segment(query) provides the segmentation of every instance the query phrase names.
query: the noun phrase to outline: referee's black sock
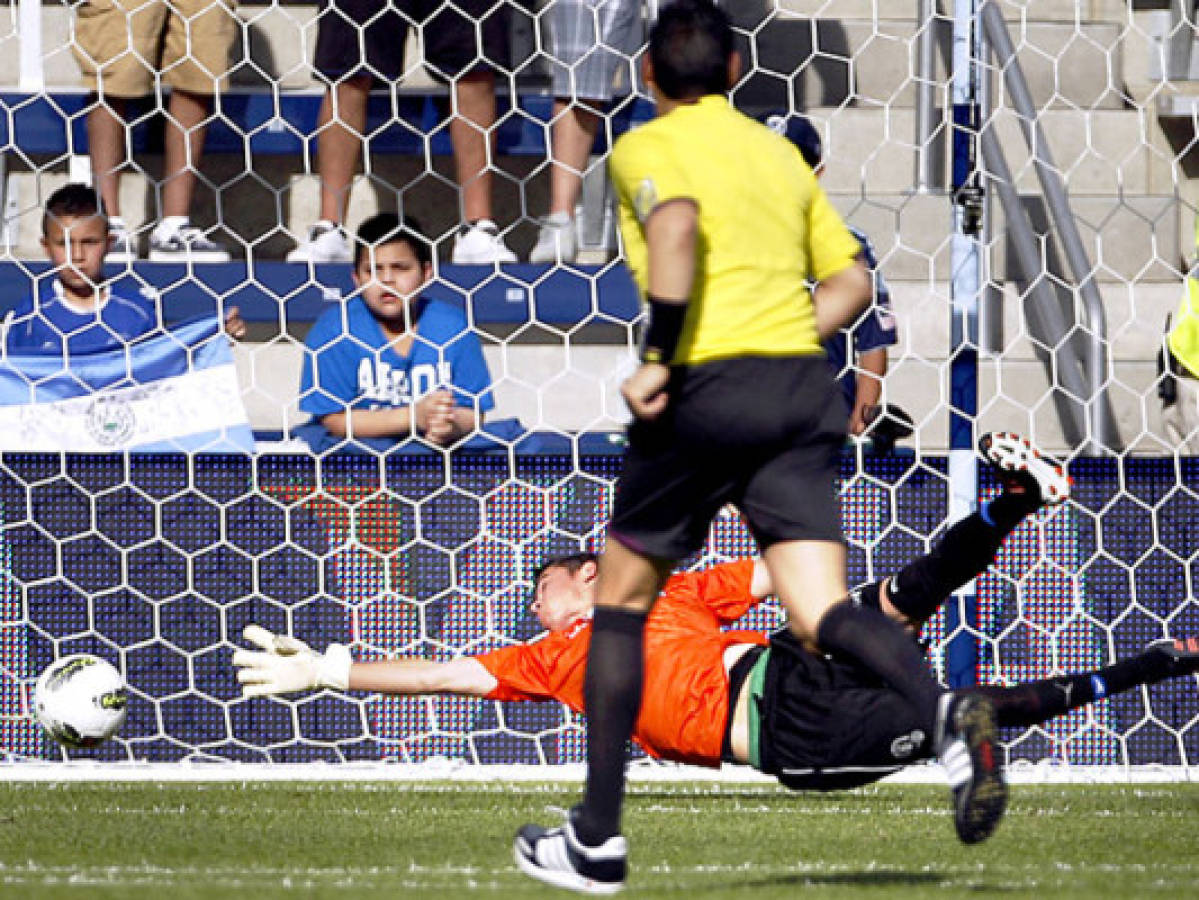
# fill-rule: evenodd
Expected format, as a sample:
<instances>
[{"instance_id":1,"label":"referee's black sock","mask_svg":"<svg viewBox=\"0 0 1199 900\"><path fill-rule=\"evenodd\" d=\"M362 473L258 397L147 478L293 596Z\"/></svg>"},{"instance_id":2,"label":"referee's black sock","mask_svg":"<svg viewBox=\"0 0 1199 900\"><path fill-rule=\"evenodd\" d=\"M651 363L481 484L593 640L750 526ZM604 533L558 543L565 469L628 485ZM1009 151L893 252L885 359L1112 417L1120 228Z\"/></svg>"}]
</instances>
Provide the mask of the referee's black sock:
<instances>
[{"instance_id":1,"label":"referee's black sock","mask_svg":"<svg viewBox=\"0 0 1199 900\"><path fill-rule=\"evenodd\" d=\"M902 568L888 583L888 595L891 603L911 621L919 623L931 618L950 595L988 568L1004 540L1028 512L1027 504L1017 495L1002 494L983 506L980 512L969 515L952 525L927 554L917 558Z\"/></svg>"},{"instance_id":2,"label":"referee's black sock","mask_svg":"<svg viewBox=\"0 0 1199 900\"><path fill-rule=\"evenodd\" d=\"M1091 672L1061 676L1009 687L988 685L966 688L964 692L984 695L993 702L999 726L1025 726L1036 725L1097 700L1143 685L1150 685L1184 673L1177 660L1160 651L1151 649L1139 655Z\"/></svg>"},{"instance_id":3,"label":"referee's black sock","mask_svg":"<svg viewBox=\"0 0 1199 900\"><path fill-rule=\"evenodd\" d=\"M626 749L640 709L643 677L643 639L646 614L599 607L595 609L584 689L585 712L587 717L587 778L583 802L577 809L573 820L577 836L585 845L598 845L619 833L624 792Z\"/></svg>"},{"instance_id":4,"label":"referee's black sock","mask_svg":"<svg viewBox=\"0 0 1199 900\"><path fill-rule=\"evenodd\" d=\"M920 715L927 734L934 735L938 699L944 691L931 676L921 651L901 626L876 609L855 604L846 599L829 608L819 623L816 637L819 645L824 651L842 653L876 674L886 683L903 695Z\"/></svg>"}]
</instances>

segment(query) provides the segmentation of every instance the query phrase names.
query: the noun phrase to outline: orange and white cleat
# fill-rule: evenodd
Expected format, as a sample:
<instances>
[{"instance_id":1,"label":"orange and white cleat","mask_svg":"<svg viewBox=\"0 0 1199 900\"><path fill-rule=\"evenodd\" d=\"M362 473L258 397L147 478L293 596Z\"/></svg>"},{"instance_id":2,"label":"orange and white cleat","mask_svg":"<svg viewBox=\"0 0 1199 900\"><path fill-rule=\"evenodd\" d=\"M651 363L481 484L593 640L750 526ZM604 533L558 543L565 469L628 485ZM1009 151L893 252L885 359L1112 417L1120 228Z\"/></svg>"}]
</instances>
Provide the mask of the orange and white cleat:
<instances>
[{"instance_id":1,"label":"orange and white cleat","mask_svg":"<svg viewBox=\"0 0 1199 900\"><path fill-rule=\"evenodd\" d=\"M1072 482L1065 472L1063 465L1041 453L1028 439L1010 432L991 432L983 435L979 441L979 452L994 469L1005 490L1014 494L1026 494L1039 499L1039 505L1052 506L1061 504L1069 498Z\"/></svg>"}]
</instances>

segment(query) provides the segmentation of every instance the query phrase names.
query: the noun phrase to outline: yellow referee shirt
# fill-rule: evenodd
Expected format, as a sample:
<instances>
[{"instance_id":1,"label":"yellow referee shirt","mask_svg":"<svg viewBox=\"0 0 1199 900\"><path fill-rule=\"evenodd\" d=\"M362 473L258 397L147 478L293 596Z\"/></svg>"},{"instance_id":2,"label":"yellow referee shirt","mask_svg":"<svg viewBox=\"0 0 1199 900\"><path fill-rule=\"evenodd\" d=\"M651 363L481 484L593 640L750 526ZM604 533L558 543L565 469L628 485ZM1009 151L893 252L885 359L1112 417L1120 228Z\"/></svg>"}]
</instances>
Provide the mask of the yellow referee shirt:
<instances>
[{"instance_id":1,"label":"yellow referee shirt","mask_svg":"<svg viewBox=\"0 0 1199 900\"><path fill-rule=\"evenodd\" d=\"M797 150L787 139L736 111L724 96L708 95L693 104L685 104L619 138L608 162L620 205L620 223L626 259L644 295L648 277L644 222L659 203L687 197L698 206L697 270L684 328L673 363L698 363L735 356L816 354L821 352L807 279L823 280L852 265L860 249Z\"/></svg>"}]
</instances>

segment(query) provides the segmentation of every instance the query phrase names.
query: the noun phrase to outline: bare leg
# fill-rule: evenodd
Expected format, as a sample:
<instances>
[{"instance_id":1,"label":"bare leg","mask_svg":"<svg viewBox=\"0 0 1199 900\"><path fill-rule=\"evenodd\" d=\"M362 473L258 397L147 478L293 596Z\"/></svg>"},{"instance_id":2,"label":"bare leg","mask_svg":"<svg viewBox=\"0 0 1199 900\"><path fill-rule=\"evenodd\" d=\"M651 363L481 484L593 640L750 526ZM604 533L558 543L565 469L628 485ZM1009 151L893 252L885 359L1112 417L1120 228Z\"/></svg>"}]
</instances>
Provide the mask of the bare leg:
<instances>
[{"instance_id":1,"label":"bare leg","mask_svg":"<svg viewBox=\"0 0 1199 900\"><path fill-rule=\"evenodd\" d=\"M810 646L813 642L825 651L843 653L875 673L902 694L917 711L928 733L934 733L938 702L943 691L929 673L922 654L899 624L889 619L877 609L852 603L848 598L845 570L845 548L840 542L820 541L783 541L766 548L764 556L775 590L788 612L790 625L798 638Z\"/></svg>"},{"instance_id":2,"label":"bare leg","mask_svg":"<svg viewBox=\"0 0 1199 900\"><path fill-rule=\"evenodd\" d=\"M321 187L320 202L320 218L335 223L343 223L350 189L356 170L366 128L367 106L371 81L370 76L356 76L338 83L327 91L320 110L318 122L318 169Z\"/></svg>"},{"instance_id":3,"label":"bare leg","mask_svg":"<svg viewBox=\"0 0 1199 900\"><path fill-rule=\"evenodd\" d=\"M124 119L126 100L109 98L104 102L97 101L87 115L87 131L94 183L102 201L106 215L113 217L120 217L119 193L120 171L126 164L126 124Z\"/></svg>"},{"instance_id":4,"label":"bare leg","mask_svg":"<svg viewBox=\"0 0 1199 900\"><path fill-rule=\"evenodd\" d=\"M552 127L552 160L550 190L551 199L549 212L565 214L573 218L582 187L582 179L598 129L599 115L588 107L559 98L554 104L554 121Z\"/></svg>"},{"instance_id":5,"label":"bare leg","mask_svg":"<svg viewBox=\"0 0 1199 900\"><path fill-rule=\"evenodd\" d=\"M492 72L472 72L459 77L455 87L456 109L450 125L457 177L461 192L463 216L466 222L493 218L491 203L493 177L491 165L492 129L496 119L495 78Z\"/></svg>"},{"instance_id":6,"label":"bare leg","mask_svg":"<svg viewBox=\"0 0 1199 900\"><path fill-rule=\"evenodd\" d=\"M210 97L176 89L171 94L168 110L169 120L165 135L163 206L163 217L189 217L190 210L203 149L211 103Z\"/></svg>"}]
</instances>

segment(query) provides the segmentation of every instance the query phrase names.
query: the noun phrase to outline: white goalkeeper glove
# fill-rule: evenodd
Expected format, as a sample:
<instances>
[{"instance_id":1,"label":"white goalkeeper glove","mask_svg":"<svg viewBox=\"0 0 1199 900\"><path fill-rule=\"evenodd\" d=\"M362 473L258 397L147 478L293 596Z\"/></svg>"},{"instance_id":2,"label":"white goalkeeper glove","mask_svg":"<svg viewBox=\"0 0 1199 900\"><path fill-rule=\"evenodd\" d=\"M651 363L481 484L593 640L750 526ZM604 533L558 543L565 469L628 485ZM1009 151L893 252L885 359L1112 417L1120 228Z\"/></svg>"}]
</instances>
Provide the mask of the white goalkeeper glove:
<instances>
[{"instance_id":1,"label":"white goalkeeper glove","mask_svg":"<svg viewBox=\"0 0 1199 900\"><path fill-rule=\"evenodd\" d=\"M347 691L352 658L349 649L342 644L331 643L323 654L315 652L304 642L289 635L276 635L261 626L251 624L244 627L243 636L248 643L262 648L262 652L238 648L233 654L232 663L238 669L237 678L242 685L242 695L247 698L269 696L325 688Z\"/></svg>"}]
</instances>

